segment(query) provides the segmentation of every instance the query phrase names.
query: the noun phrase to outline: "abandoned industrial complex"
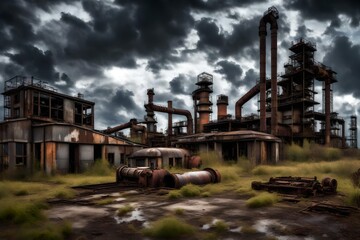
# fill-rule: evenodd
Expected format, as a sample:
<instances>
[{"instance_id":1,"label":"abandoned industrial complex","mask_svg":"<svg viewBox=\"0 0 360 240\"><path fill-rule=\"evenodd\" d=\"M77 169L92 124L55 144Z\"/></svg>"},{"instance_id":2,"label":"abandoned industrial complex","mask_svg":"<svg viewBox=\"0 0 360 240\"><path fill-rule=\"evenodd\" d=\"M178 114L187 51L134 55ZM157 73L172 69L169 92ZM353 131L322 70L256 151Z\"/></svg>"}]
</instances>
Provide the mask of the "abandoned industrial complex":
<instances>
[{"instance_id":1,"label":"abandoned industrial complex","mask_svg":"<svg viewBox=\"0 0 360 240\"><path fill-rule=\"evenodd\" d=\"M235 118L228 114L228 95L217 95L217 119L212 120L213 104L211 97L213 90L213 75L204 72L198 75L195 89L192 93L193 111L174 108L170 99L165 107L154 103L155 93L154 89L147 89L148 101L144 106L146 113L144 120L131 119L126 123L100 131L94 129L94 102L87 101L80 95L74 97L59 93L35 78L16 76L4 82L4 121L0 123L0 170L22 168L41 170L47 172L76 173L84 170L97 159L106 159L113 165L125 164L140 166L135 159L141 154L135 151L148 147L161 148L152 153L157 160L167 151L162 147L173 147L186 149L191 156L203 151L215 151L225 160L238 160L243 156L254 164L276 163L283 158L283 145L292 143L301 144L305 140L337 148L357 147L357 116L351 116L348 139L345 135L345 121L333 109L333 100L332 84L337 82L335 71L315 60L316 44L301 38L291 45L289 60L284 66L285 72L278 79L277 52L278 11L272 6L264 14L260 21L259 31L260 43L260 78L258 82L254 78L254 86L245 94L239 98L234 107ZM266 48L267 24L270 24L271 48L271 79L266 79ZM157 131L155 112L168 113L167 134ZM259 95L259 113L242 113L242 105ZM141 155L146 163L153 166L177 166L176 157L164 161L154 162L151 158ZM317 84L322 86L322 109L319 113L314 107L320 103L315 100ZM115 133L125 129L130 129L131 139L139 139L136 143ZM186 120L174 123L172 114L184 116Z\"/></svg>"}]
</instances>

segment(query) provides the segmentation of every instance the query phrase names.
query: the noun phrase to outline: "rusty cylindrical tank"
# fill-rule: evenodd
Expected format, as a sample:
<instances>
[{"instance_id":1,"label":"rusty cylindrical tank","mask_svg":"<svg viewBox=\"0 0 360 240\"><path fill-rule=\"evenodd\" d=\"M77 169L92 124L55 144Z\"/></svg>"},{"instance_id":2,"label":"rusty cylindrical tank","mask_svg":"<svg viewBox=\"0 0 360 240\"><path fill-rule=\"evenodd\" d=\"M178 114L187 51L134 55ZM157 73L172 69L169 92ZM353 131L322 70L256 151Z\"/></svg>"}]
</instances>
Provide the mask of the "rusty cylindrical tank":
<instances>
[{"instance_id":1,"label":"rusty cylindrical tank","mask_svg":"<svg viewBox=\"0 0 360 240\"><path fill-rule=\"evenodd\" d=\"M202 185L210 183L217 183L221 181L221 176L219 172L218 171L211 168L205 168L204 170L200 171L196 171L188 172L181 174L174 174L166 175L164 178L164 185L165 187L176 188L180 188L185 185L190 183L193 184L198 185Z\"/></svg>"},{"instance_id":2,"label":"rusty cylindrical tank","mask_svg":"<svg viewBox=\"0 0 360 240\"><path fill-rule=\"evenodd\" d=\"M116 174L116 182L118 183L124 181L128 181L137 183L141 187L161 187L163 184L163 180L166 175L170 175L168 171L163 169L157 169L153 170L146 168L130 168L126 166L121 166L117 169Z\"/></svg>"},{"instance_id":3,"label":"rusty cylindrical tank","mask_svg":"<svg viewBox=\"0 0 360 240\"><path fill-rule=\"evenodd\" d=\"M185 160L185 167L188 169L196 168L200 168L200 167L202 163L201 157L199 156L188 156Z\"/></svg>"}]
</instances>

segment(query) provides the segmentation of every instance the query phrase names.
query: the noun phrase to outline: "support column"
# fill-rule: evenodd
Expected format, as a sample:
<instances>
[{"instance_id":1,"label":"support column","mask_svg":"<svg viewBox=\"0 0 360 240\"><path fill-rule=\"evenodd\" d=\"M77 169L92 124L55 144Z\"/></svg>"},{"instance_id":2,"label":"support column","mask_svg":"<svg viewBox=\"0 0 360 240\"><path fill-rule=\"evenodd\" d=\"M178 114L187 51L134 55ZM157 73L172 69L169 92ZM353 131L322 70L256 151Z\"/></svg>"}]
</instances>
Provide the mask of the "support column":
<instances>
[{"instance_id":1,"label":"support column","mask_svg":"<svg viewBox=\"0 0 360 240\"><path fill-rule=\"evenodd\" d=\"M325 144L326 146L330 146L330 109L330 83L329 79L326 79L325 82Z\"/></svg>"},{"instance_id":2,"label":"support column","mask_svg":"<svg viewBox=\"0 0 360 240\"><path fill-rule=\"evenodd\" d=\"M172 113L169 112L168 115L168 133L169 139L172 134ZM172 108L172 101L169 100L168 103L168 108L171 112Z\"/></svg>"},{"instance_id":3,"label":"support column","mask_svg":"<svg viewBox=\"0 0 360 240\"><path fill-rule=\"evenodd\" d=\"M265 24L264 29L261 29L259 34L260 36L260 131L262 132L266 132L266 107L265 103L266 97L266 53L266 26Z\"/></svg>"},{"instance_id":4,"label":"support column","mask_svg":"<svg viewBox=\"0 0 360 240\"><path fill-rule=\"evenodd\" d=\"M277 30L274 26L271 30L271 134L276 135L277 135L278 131L277 108L278 109L277 88Z\"/></svg>"}]
</instances>

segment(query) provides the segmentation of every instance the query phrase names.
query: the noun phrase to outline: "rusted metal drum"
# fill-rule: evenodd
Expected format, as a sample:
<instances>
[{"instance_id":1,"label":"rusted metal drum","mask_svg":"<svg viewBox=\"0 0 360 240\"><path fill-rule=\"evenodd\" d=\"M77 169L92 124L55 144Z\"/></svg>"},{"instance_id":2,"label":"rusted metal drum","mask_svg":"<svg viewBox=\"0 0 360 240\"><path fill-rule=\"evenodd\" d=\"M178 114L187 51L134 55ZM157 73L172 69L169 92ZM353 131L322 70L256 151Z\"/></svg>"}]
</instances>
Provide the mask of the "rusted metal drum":
<instances>
[{"instance_id":1,"label":"rusted metal drum","mask_svg":"<svg viewBox=\"0 0 360 240\"><path fill-rule=\"evenodd\" d=\"M221 181L221 176L219 172L218 171L211 168L205 168L204 170L200 171L196 171L188 172L181 174L176 174L166 175L164 178L164 185L165 187L176 188L180 188L185 185L190 183L193 184L198 185L202 185L210 183L217 183Z\"/></svg>"},{"instance_id":2,"label":"rusted metal drum","mask_svg":"<svg viewBox=\"0 0 360 240\"><path fill-rule=\"evenodd\" d=\"M170 174L167 170L163 169L158 169L152 170L146 167L136 168L130 168L126 166L121 166L117 169L116 174L116 180L117 182L126 181L136 182L141 187L159 187L163 186L163 180L166 175L170 175Z\"/></svg>"},{"instance_id":3,"label":"rusted metal drum","mask_svg":"<svg viewBox=\"0 0 360 240\"><path fill-rule=\"evenodd\" d=\"M324 192L336 192L337 188L337 180L329 177L327 177L323 179L321 183Z\"/></svg>"},{"instance_id":4,"label":"rusted metal drum","mask_svg":"<svg viewBox=\"0 0 360 240\"><path fill-rule=\"evenodd\" d=\"M200 168L200 167L202 163L201 157L199 156L192 156L186 159L186 165L185 163L186 168L190 169L195 168Z\"/></svg>"}]
</instances>

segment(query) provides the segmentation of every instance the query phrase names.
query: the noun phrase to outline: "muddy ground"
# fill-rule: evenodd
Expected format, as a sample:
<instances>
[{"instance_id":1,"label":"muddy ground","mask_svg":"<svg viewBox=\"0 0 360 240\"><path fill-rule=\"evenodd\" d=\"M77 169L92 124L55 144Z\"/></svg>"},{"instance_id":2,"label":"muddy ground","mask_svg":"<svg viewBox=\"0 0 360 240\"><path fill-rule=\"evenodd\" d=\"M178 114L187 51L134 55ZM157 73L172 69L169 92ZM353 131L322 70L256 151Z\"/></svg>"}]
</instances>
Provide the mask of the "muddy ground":
<instances>
[{"instance_id":1,"label":"muddy ground","mask_svg":"<svg viewBox=\"0 0 360 240\"><path fill-rule=\"evenodd\" d=\"M71 222L73 227L72 239L150 239L142 234L141 230L149 226L153 222L164 216L175 215L175 209L183 209L182 214L177 216L198 229L197 233L192 236L187 236L186 239L206 239L210 238L225 239L360 239L360 212L352 210L348 216L337 215L326 212L315 212L305 210L314 203L323 202L337 204L342 202L344 197L340 194L333 196L320 196L294 201L282 201L270 207L250 209L244 204L249 197L230 192L209 197L183 198L170 201L165 194L169 191L165 189L157 190L146 190L140 189L130 190L116 189L104 190L79 190L79 197L68 201L52 200L47 215L54 222L66 220ZM132 205L135 209L123 217L117 217L116 210L128 204ZM214 223L220 220L224 221L228 227L224 232L215 232ZM114 199L103 206L95 203L101 200L105 203L107 199Z\"/></svg>"}]
</instances>

